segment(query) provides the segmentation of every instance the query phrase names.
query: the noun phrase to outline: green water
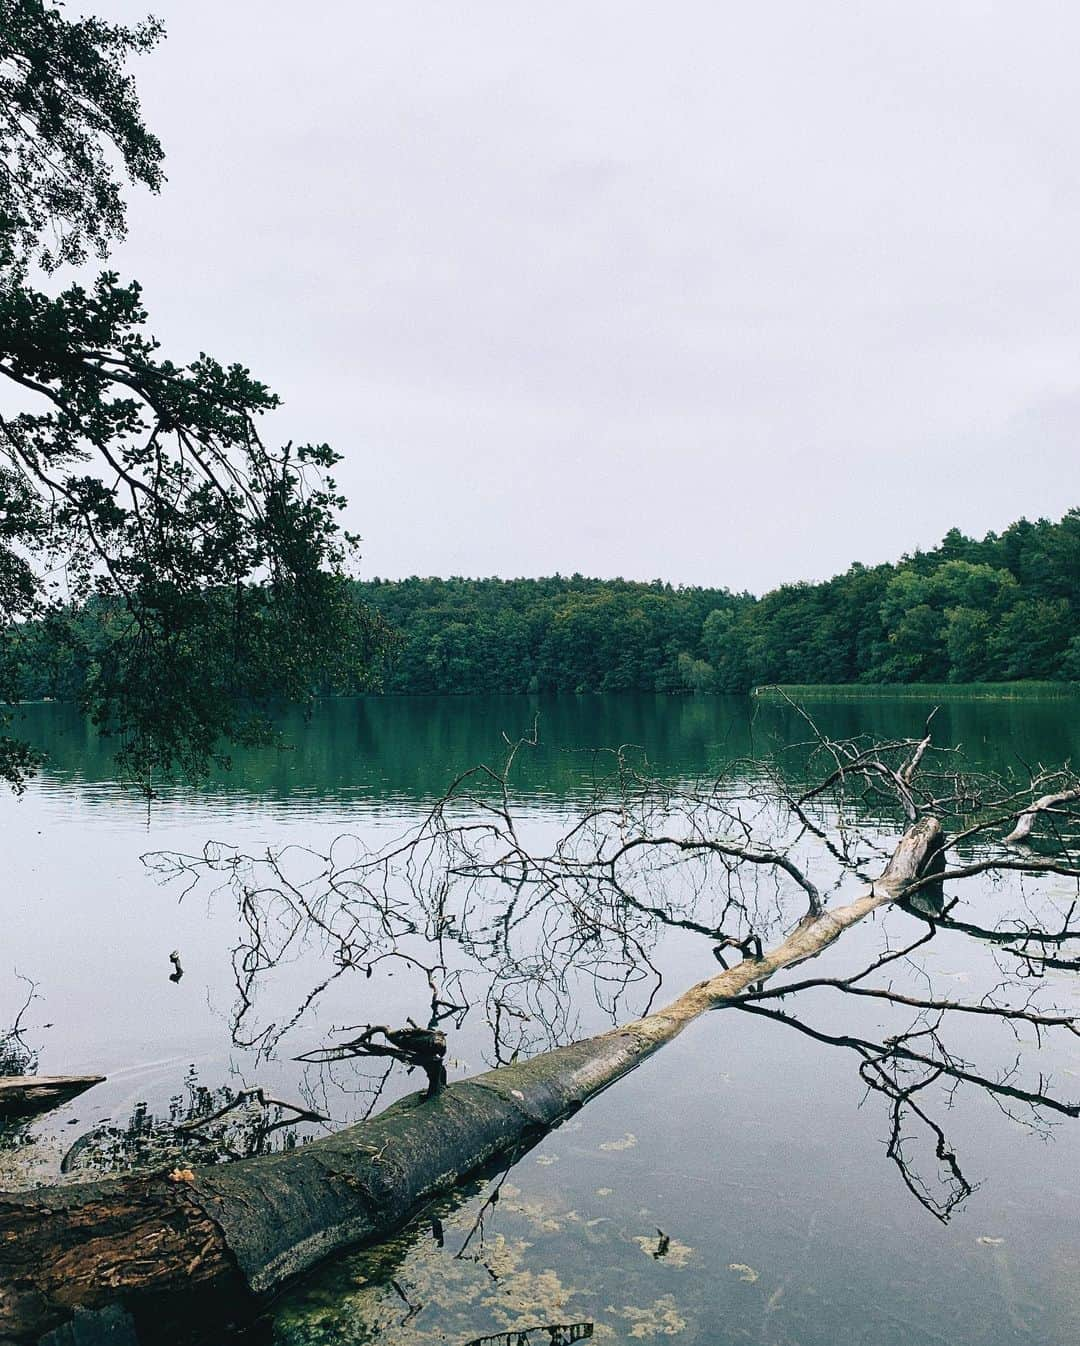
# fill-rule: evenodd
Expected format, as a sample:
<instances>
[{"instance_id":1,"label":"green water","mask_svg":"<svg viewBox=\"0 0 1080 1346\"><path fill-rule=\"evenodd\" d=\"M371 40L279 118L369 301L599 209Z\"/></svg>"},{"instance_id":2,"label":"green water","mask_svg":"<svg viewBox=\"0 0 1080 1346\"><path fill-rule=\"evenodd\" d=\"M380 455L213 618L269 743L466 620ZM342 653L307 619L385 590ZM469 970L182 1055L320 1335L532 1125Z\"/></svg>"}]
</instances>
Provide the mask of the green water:
<instances>
[{"instance_id":1,"label":"green water","mask_svg":"<svg viewBox=\"0 0 1080 1346\"><path fill-rule=\"evenodd\" d=\"M456 773L475 762L498 762L505 751L504 735L513 740L537 730L540 748L520 759L521 784L557 798L576 795L607 767L604 750L638 744L656 770L673 776L710 774L735 758L767 752L778 745L807 739L807 725L791 707L773 697L628 695L379 697L322 701L311 715L291 710L278 718L287 749L237 753L230 770L218 770L199 793L171 792L192 803L231 796L274 800L308 796L321 808L336 797L367 801L375 806L398 797L428 799L439 796ZM1017 695L1009 685L994 695L986 684L976 699L963 688L935 687L891 696L881 689L806 688L799 699L823 729L838 739L864 733L887 738L919 733L928 713L936 708L935 734L941 742L964 746L975 760L992 769L1010 771L1019 761L1076 759L1080 750L1080 697L1057 689L1050 695ZM65 789L72 783L113 786L111 746L70 705L34 704L21 709L13 731L43 745L49 755L44 787Z\"/></svg>"},{"instance_id":2,"label":"green water","mask_svg":"<svg viewBox=\"0 0 1080 1346\"><path fill-rule=\"evenodd\" d=\"M478 1183L384 1248L337 1259L275 1306L260 1338L294 1346L315 1342L464 1343L511 1328L592 1322L595 1340L829 1346L833 1343L1063 1344L1080 1338L1080 1127L1066 1116L1038 1134L982 1097L958 1093L947 1115L949 1137L977 1189L944 1225L911 1197L885 1153L890 1121L880 1099L868 1096L849 1052L818 1045L778 1025L727 1011L708 1017L542 1142L509 1172ZM346 829L371 838L405 830L463 767L500 758L509 739L538 728L539 746L523 756L515 779L521 812L540 830L560 825L611 767L610 748L626 744L670 780L706 779L740 759L807 736L807 723L788 706L756 699L629 697L394 699L325 702L310 716L283 717L288 750L244 755L202 789L169 788L152 806L114 782L107 746L67 707L26 707L24 728L48 749L48 767L22 800L0 799L8 862L0 973L0 1014L10 1018L24 997L15 970L38 983L26 1030L43 1072L97 1070L109 1077L16 1154L0 1154L5 1182L30 1172L47 1179L70 1138L107 1122L122 1128L139 1102L162 1113L193 1066L205 1086L262 1084L292 1098L311 1085L291 1058L340 1023L397 1022L424 1009L418 988L403 977L344 980L269 1062L229 1042L236 914L226 894L180 894L155 882L139 861L147 850L199 850L209 838L253 848L286 842L318 845ZM971 761L1006 774L1079 754L1078 703L1067 699L956 700L942 700L934 725L938 741L962 744ZM832 735L906 736L919 730L931 705L879 696L868 701L806 703L819 728ZM939 937L919 967L974 1000L999 976L992 957L954 937ZM678 933L664 937L655 953L671 995L716 968L709 946ZM484 1018L471 1015L451 1038L452 1076L472 1073L491 1061ZM879 1009L814 1002L814 1023L828 1032L883 1031ZM264 987L261 1014L280 1018L307 984L308 965L300 959ZM1080 1097L1080 1040L1043 1046L1037 1064ZM580 983L575 1011L582 1031L606 1022ZM894 912L845 947L910 930ZM998 1051L974 1024L957 1041L965 1056ZM368 1098L329 1095L335 1122L353 1118ZM985 890L988 903L1022 899L1022 879ZM182 952L185 978L170 983L169 951ZM631 993L620 1008L627 1017L641 1009Z\"/></svg>"}]
</instances>

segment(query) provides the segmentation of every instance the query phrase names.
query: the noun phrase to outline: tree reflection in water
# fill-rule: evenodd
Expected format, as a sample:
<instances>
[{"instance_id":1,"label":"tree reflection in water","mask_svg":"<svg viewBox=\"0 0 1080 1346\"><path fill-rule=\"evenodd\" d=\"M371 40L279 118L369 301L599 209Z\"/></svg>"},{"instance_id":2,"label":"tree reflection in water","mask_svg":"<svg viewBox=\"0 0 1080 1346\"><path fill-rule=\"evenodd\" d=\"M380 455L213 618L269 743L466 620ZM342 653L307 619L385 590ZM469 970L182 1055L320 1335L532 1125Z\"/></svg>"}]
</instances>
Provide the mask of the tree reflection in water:
<instances>
[{"instance_id":1,"label":"tree reflection in water","mask_svg":"<svg viewBox=\"0 0 1080 1346\"><path fill-rule=\"evenodd\" d=\"M664 939L691 941L723 962L736 950L755 964L775 941L827 914L837 893L872 887L902 828L932 817L944 828L944 844L895 911L828 950L819 976L770 971L724 1005L851 1054L863 1085L886 1104L885 1149L909 1193L944 1224L974 1190L944 1124L960 1090L982 1096L1029 1129L1041 1131L1080 1112L1038 1065L1038 1050L1049 1035L1078 1034L1080 1022L1068 1005L1080 962L1080 924L1074 924L1080 868L1078 779L1072 771L1037 768L1010 775L971 769L959 752L934 745L931 724L919 738L833 740L806 717L807 738L772 758L735 761L713 780L672 783L652 776L640 752L613 750L591 805L569 819L538 818L514 790L514 765L535 739L509 745L504 763L463 773L413 831L379 850L343 835L324 851L293 845L254 854L212 843L199 854L156 854L148 862L163 878L226 889L236 903L244 935L232 954L237 994L231 1025L234 1041L268 1057L285 1054L333 984L393 968L410 980L421 1034L482 1020L494 1065L573 1039L586 996L612 1022L649 1009L671 969ZM288 1107L264 1095L202 1090L188 1112L159 1123L139 1113L125 1132L83 1137L69 1152L68 1168L229 1159L303 1138L296 1125L323 1121L327 1109L309 1099ZM357 1023L301 1056L323 1071L322 1086L401 1030ZM316 953L323 969L287 1014L259 1018L260 995L286 961ZM944 939L982 950L974 992L961 998L945 987L925 955ZM372 1086L372 1108L396 1065L424 1062L392 1055ZM493 1203L487 1196L461 1251L474 1242ZM394 1289L402 1315L415 1316L411 1295ZM886 1021L884 1032L864 1027L867 1009Z\"/></svg>"},{"instance_id":2,"label":"tree reflection in water","mask_svg":"<svg viewBox=\"0 0 1080 1346\"><path fill-rule=\"evenodd\" d=\"M1078 777L1068 769L1033 768L1011 776L969 768L959 750L933 744L933 715L919 738L833 740L801 710L808 737L773 757L732 762L713 780L674 783L651 776L641 754L628 747L610 752L591 805L547 836L514 792L514 765L537 735L510 744L501 767L480 766L459 776L416 829L389 846L371 851L358 837L340 836L326 852L294 845L254 855L212 844L200 855L158 854L147 859L158 874L187 883L224 885L236 900L246 938L234 950L237 997L232 1024L235 1040L275 1054L335 981L395 965L413 978L431 1030L482 1013L494 1065L572 1039L584 990L612 1021L650 1008L663 981L663 933L706 942L721 962L733 947L750 959L802 922L815 920L840 890L872 885L898 829L929 816L945 830L944 846L903 902L904 916L878 921L873 954L837 976L784 977L729 1000L728 1008L768 1019L856 1057L861 1081L888 1104L887 1153L914 1197L944 1222L972 1189L940 1120L958 1089L977 1090L1026 1126L1038 1129L1080 1112L1038 1069L1034 1056L1047 1034L1078 1034L1067 981L1044 974L1080 971L1080 923L1073 924L1080 866ZM993 975L977 996L961 1000L938 985L922 956L941 935L963 938L991 952ZM258 991L284 960L315 943L327 953L327 969L286 1017L258 1023ZM815 1023L824 994L889 1014L891 1031L878 1037ZM976 1019L1006 1035L980 1067L951 1044L956 1023ZM369 1054L372 1025L356 1025L305 1058L332 1065Z\"/></svg>"},{"instance_id":3,"label":"tree reflection in water","mask_svg":"<svg viewBox=\"0 0 1080 1346\"><path fill-rule=\"evenodd\" d=\"M88 1177L141 1169L168 1167L181 1170L198 1165L225 1163L279 1149L293 1148L299 1141L301 1123L325 1123L326 1119L310 1109L270 1097L260 1088L236 1090L224 1085L212 1090L200 1084L193 1065L184 1080L184 1092L171 1098L167 1116L155 1116L144 1102L137 1104L125 1126L101 1125L81 1135L63 1155L60 1172Z\"/></svg>"}]
</instances>

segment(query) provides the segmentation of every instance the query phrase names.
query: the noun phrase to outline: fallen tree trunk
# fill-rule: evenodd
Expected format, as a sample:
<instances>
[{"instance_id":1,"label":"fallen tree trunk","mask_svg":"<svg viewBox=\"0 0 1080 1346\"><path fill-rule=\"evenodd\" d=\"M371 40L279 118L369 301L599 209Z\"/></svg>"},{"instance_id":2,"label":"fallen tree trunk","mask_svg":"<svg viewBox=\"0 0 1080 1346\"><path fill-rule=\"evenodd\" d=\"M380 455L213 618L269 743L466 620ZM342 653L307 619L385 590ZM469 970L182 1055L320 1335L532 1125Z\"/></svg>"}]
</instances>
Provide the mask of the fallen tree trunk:
<instances>
[{"instance_id":1,"label":"fallen tree trunk","mask_svg":"<svg viewBox=\"0 0 1080 1346\"><path fill-rule=\"evenodd\" d=\"M370 1120L295 1150L174 1175L136 1176L21 1194L0 1194L0 1341L33 1342L80 1309L121 1303L134 1314L142 1340L176 1339L200 1317L220 1327L239 1311L340 1248L385 1238L425 1205L485 1164L522 1151L681 1032L694 1019L786 968L814 957L868 913L897 899L929 869L942 845L941 826L930 817L912 824L872 889L847 905L806 917L778 946L700 983L658 1012L603 1034L448 1086L432 1099L412 1094Z\"/></svg>"},{"instance_id":2,"label":"fallen tree trunk","mask_svg":"<svg viewBox=\"0 0 1080 1346\"><path fill-rule=\"evenodd\" d=\"M0 1121L35 1115L59 1106L78 1096L95 1085L104 1082L105 1077L95 1075L67 1076L0 1076Z\"/></svg>"}]
</instances>

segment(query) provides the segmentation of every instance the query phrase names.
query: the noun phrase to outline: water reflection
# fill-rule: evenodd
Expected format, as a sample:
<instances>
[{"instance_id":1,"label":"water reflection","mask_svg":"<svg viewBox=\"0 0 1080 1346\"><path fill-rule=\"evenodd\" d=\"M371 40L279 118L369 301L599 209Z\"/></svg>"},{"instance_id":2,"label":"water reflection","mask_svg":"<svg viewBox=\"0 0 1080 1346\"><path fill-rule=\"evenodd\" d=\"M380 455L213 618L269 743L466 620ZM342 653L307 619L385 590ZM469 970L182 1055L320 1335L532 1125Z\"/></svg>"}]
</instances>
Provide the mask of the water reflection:
<instances>
[{"instance_id":1,"label":"water reflection","mask_svg":"<svg viewBox=\"0 0 1080 1346\"><path fill-rule=\"evenodd\" d=\"M394 809L407 801L436 799L460 770L476 762L497 760L506 735L513 741L539 723L540 749L522 764L521 788L552 802L587 795L607 765L593 754L622 745L639 744L659 775L688 777L716 774L729 760L762 755L807 736L796 712L781 701L738 697L629 694L620 696L344 697L321 702L312 716L288 709L277 718L287 747L237 752L231 770L216 770L203 789L163 788L162 806L191 804L206 813L243 799L289 802L300 810L323 811L335 801L367 801ZM960 745L986 769L1005 772L1032 761L1060 762L1080 757L1080 723L1074 698L957 701L941 703L935 723L939 741ZM146 812L140 795L117 784L111 746L71 705L41 704L19 708L17 731L43 746L48 759L38 787L45 792L69 793L77 785L85 798L104 808L129 807ZM882 740L908 736L922 725L931 704L882 698L807 703L821 727L838 740L866 733Z\"/></svg>"},{"instance_id":2,"label":"water reflection","mask_svg":"<svg viewBox=\"0 0 1080 1346\"><path fill-rule=\"evenodd\" d=\"M183 1091L170 1099L166 1116L156 1116L145 1102L138 1103L123 1127L104 1124L81 1134L64 1154L60 1166L61 1174L82 1179L137 1170L170 1169L180 1171L244 1159L274 1151L291 1149L329 1119L309 1108L268 1096L262 1088L238 1090L226 1084L212 1089L201 1083L194 1067L190 1068L183 1082Z\"/></svg>"},{"instance_id":3,"label":"water reflection","mask_svg":"<svg viewBox=\"0 0 1080 1346\"><path fill-rule=\"evenodd\" d=\"M279 1341L467 1342L511 1328L593 1321L599 1339L822 1341L1067 1341L1077 1325L1077 1262L1071 1228L1076 1150L1069 1088L1080 1063L1064 1021L1073 1005L1070 909L1076 882L1038 869L1042 840L1026 866L951 888L924 911L890 911L816 962L794 1025L787 999L714 1017L519 1162L492 1204L488 1186L466 1207L442 1213L443 1246L419 1225L412 1241L341 1261L279 1308L272 1328ZM610 972L614 966L650 967L672 992L717 968L712 949L725 938L774 937L805 911L806 890L732 872L720 861L688 878L655 854L649 864L616 879L632 897L630 922L611 927L611 899L589 905L578 883L570 939L544 926L545 966L535 966L536 928L522 920L517 944L494 940L491 904L459 904L432 882L434 859L378 890L377 922L391 921L388 950L417 940L412 965L357 942L371 933L327 921L356 911L328 908L325 864L307 892L325 928L301 958L294 943L259 970L274 977L252 997L264 1025L287 1026L289 1050L256 1065L241 1056L246 1079L226 1086L220 1101L264 1082L268 1097L297 1098L339 1121L357 1076L319 1082L335 1103L300 1092L301 1075L282 1061L372 1023L426 1022L432 1000L483 1008L448 1028L451 1078L642 1008L651 989ZM588 745L637 741L661 778L649 806L745 753L797 735L789 712L742 706L722 723L719 703L656 699L573 726L577 697L561 722L568 751L549 736L523 766L514 800L532 860L559 857L570 808L579 808L610 763ZM249 790L317 800L330 815L350 793L391 810L399 835L447 784L438 756L491 760L514 707L495 705L412 739L413 705L396 721L377 701L350 719L339 706L309 762L327 777L319 786L274 762L239 764L236 781L215 785L209 801L234 817ZM941 742L965 739L970 765L1017 781L1030 761L1061 759L1076 723L1060 706L947 706L934 723ZM816 821L853 874L875 869L902 824L879 799L860 800L862 828L840 827L835 800ZM772 841L791 835L761 801L762 780L728 768L724 792L692 800L702 835L721 835L704 817L772 826ZM907 737L923 723L922 707L842 706L813 709L818 726ZM831 900L836 853L809 831L789 853ZM331 896L341 898L351 865L385 840L361 829L358 846L333 862ZM886 955L883 1000L837 988ZM335 975L309 1017L294 1020L319 965ZM956 868L987 855L984 838L972 836L950 863ZM1033 1152L1017 1125L1031 1123L1060 1142ZM198 981L200 955L184 943L184 995ZM951 828L960 832L978 820L966 795ZM197 1162L181 1149L153 1151L153 1163ZM966 1012L973 1007L1024 1009L1027 1020ZM76 763L64 789L81 791L89 778ZM483 1239L457 1256L483 1210ZM164 982L173 934L164 931L160 954ZM267 883L245 871L241 886L266 894ZM306 840L293 855L331 856ZM880 1110L857 1108L868 1085ZM923 1204L902 1198L896 1172ZM261 818L262 833L273 843L275 818ZM565 863L559 892L567 915Z\"/></svg>"},{"instance_id":4,"label":"water reflection","mask_svg":"<svg viewBox=\"0 0 1080 1346\"><path fill-rule=\"evenodd\" d=\"M10 1027L0 1030L0 1076L27 1076L36 1074L38 1060L37 1053L27 1039L26 1017L36 997L36 986L32 981L15 973L15 979L23 985L25 992L24 999L16 1011Z\"/></svg>"}]
</instances>

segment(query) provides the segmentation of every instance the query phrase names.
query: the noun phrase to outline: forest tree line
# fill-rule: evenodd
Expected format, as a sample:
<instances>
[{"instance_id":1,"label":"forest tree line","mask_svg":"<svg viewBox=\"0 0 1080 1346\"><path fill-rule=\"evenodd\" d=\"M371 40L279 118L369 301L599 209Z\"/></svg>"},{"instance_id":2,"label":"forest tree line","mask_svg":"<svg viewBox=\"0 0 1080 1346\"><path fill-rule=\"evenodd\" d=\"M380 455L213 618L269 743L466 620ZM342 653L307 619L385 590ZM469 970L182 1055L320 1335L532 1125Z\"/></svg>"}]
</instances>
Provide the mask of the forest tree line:
<instances>
[{"instance_id":1,"label":"forest tree line","mask_svg":"<svg viewBox=\"0 0 1080 1346\"><path fill-rule=\"evenodd\" d=\"M952 529L937 548L874 567L857 564L827 582L788 584L758 599L726 590L580 578L372 581L361 586L362 595L401 635L403 644L383 676L386 689L399 692L697 690L739 692L767 683L871 683L1080 680L1080 510L1072 510L1059 522L1023 520L978 541Z\"/></svg>"},{"instance_id":2,"label":"forest tree line","mask_svg":"<svg viewBox=\"0 0 1080 1346\"><path fill-rule=\"evenodd\" d=\"M1072 510L1058 522L1022 520L979 541L952 529L939 546L878 566L853 565L827 582L787 584L759 598L725 589L558 576L538 579L418 578L356 582L357 598L397 634L380 670L383 691L398 693L683 691L741 692L768 683L905 683L1080 679L1080 510ZM8 629L7 653L21 697L78 698L108 643L111 616L100 604L43 624Z\"/></svg>"}]
</instances>

